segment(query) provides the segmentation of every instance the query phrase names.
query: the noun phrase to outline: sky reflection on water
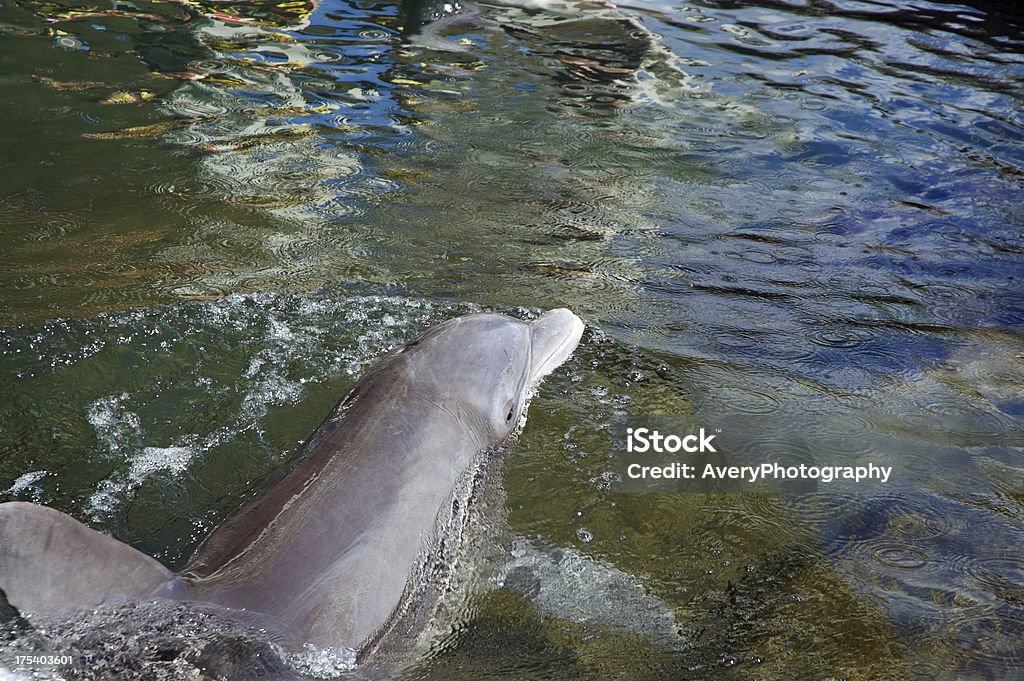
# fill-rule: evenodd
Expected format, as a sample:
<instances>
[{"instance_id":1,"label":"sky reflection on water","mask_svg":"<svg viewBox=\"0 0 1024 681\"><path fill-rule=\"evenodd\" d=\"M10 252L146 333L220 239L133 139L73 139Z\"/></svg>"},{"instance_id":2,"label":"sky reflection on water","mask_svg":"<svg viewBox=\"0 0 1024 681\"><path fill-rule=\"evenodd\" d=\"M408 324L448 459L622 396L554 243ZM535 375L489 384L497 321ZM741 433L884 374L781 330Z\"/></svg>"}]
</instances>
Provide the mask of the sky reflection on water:
<instances>
[{"instance_id":1,"label":"sky reflection on water","mask_svg":"<svg viewBox=\"0 0 1024 681\"><path fill-rule=\"evenodd\" d=\"M61 508L174 563L296 447L353 378L349 370L426 325L478 305L508 310L568 305L593 329L566 374L537 398L524 438L505 466L512 531L578 550L636 576L672 609L686 645L652 657L655 672L686 678L857 676L876 678L1016 678L1022 669L1024 415L1024 258L1024 30L1019 12L988 3L810 2L635 2L612 9L570 3L548 11L493 5L408 33L412 4L333 1L313 4L113 2L86 11L68 3L5 3L0 9L0 56L7 150L0 162L0 341L2 370L16 378L0 429L0 490ZM783 451L824 461L880 460L895 466L896 483L784 498L615 495L602 483L614 459L607 424L662 411L721 428L731 455L753 461ZM472 625L411 674L421 679L487 674L517 655L552 675L646 678L620 640L550 622L501 591L466 615Z\"/></svg>"}]
</instances>

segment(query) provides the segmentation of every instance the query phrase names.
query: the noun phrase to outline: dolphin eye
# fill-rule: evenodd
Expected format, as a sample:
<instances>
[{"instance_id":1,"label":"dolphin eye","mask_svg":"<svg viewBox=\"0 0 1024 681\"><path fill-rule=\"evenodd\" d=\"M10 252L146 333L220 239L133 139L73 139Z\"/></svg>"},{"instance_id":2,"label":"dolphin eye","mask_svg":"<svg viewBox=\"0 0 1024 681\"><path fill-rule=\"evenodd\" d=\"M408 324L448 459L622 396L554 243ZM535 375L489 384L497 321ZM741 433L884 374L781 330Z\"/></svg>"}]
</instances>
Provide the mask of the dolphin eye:
<instances>
[{"instance_id":1,"label":"dolphin eye","mask_svg":"<svg viewBox=\"0 0 1024 681\"><path fill-rule=\"evenodd\" d=\"M514 405L513 403L509 408L508 412L506 416L506 422L510 422L513 418L515 414L515 410Z\"/></svg>"}]
</instances>

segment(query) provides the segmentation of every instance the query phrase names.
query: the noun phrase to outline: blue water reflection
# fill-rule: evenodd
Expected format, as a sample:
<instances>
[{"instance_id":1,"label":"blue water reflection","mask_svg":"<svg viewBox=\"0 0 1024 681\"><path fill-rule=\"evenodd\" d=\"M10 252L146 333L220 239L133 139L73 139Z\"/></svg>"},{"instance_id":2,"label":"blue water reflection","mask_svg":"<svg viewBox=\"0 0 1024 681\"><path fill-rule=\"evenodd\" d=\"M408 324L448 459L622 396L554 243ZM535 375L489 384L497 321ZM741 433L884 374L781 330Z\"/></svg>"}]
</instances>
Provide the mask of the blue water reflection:
<instances>
[{"instance_id":1,"label":"blue water reflection","mask_svg":"<svg viewBox=\"0 0 1024 681\"><path fill-rule=\"evenodd\" d=\"M650 652L656 676L682 678L734 677L1015 678L1021 673L1021 532L1024 443L1024 19L1013 5L984 2L639 0L614 8L591 2L443 6L410 2L101 2L92 7L26 1L0 8L0 88L5 100L10 153L0 159L1 366L16 379L0 433L0 492L57 505L175 562L282 460L352 378L350 367L429 322L481 306L508 310L570 305L592 328L574 361L540 400L506 473L511 531L578 551L639 578L676 616L683 650L575 627L523 596L544 591L520 570L519 591L498 589L462 617L411 674L416 678L479 678L509 668L522 677L645 678L631 646ZM884 462L896 471L891 487L823 488L796 498L618 495L608 491L609 424L654 413L719 427L732 460L752 464L773 451L820 463ZM158 353L146 334L169 344Z\"/></svg>"}]
</instances>

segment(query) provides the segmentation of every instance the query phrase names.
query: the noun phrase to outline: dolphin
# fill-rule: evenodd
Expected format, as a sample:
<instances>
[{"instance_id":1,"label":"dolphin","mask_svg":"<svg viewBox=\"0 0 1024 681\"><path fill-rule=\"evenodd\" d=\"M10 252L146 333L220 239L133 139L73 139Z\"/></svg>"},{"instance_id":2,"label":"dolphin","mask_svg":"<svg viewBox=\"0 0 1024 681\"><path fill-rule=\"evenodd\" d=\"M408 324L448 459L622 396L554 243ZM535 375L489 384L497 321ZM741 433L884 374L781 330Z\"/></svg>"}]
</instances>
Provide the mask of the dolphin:
<instances>
[{"instance_id":1,"label":"dolphin","mask_svg":"<svg viewBox=\"0 0 1024 681\"><path fill-rule=\"evenodd\" d=\"M61 618L119 600L166 599L191 602L256 617L296 649L306 645L354 651L359 657L375 645L429 587L437 562L444 562L444 545L471 488L475 469L489 452L509 441L525 421L526 404L537 383L569 357L581 338L584 323L567 309L554 309L529 322L491 313L472 314L444 322L380 360L336 407L312 437L294 467L210 534L182 572L174 573L154 559L55 510L27 502L0 503L0 588L23 617Z\"/></svg>"}]
</instances>

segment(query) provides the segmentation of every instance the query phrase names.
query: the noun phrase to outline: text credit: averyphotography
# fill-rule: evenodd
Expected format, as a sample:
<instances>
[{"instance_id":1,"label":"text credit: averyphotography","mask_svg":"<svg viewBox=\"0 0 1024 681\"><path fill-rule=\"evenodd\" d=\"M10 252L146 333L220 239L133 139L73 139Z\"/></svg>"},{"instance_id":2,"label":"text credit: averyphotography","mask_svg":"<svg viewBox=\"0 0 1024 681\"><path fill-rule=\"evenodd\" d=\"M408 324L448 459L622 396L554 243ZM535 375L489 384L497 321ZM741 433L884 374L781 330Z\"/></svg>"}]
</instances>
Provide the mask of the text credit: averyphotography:
<instances>
[{"instance_id":1,"label":"text credit: averyphotography","mask_svg":"<svg viewBox=\"0 0 1024 681\"><path fill-rule=\"evenodd\" d=\"M848 490L850 485L886 486L895 484L898 478L896 467L890 462L858 456L843 457L841 451L812 451L795 438L790 446L773 438L760 447L744 438L744 446L735 446L738 439L725 428L697 423L692 418L660 416L621 418L612 432L612 450L608 475L612 490L631 493L723 493L758 493L773 492L804 493Z\"/></svg>"}]
</instances>

